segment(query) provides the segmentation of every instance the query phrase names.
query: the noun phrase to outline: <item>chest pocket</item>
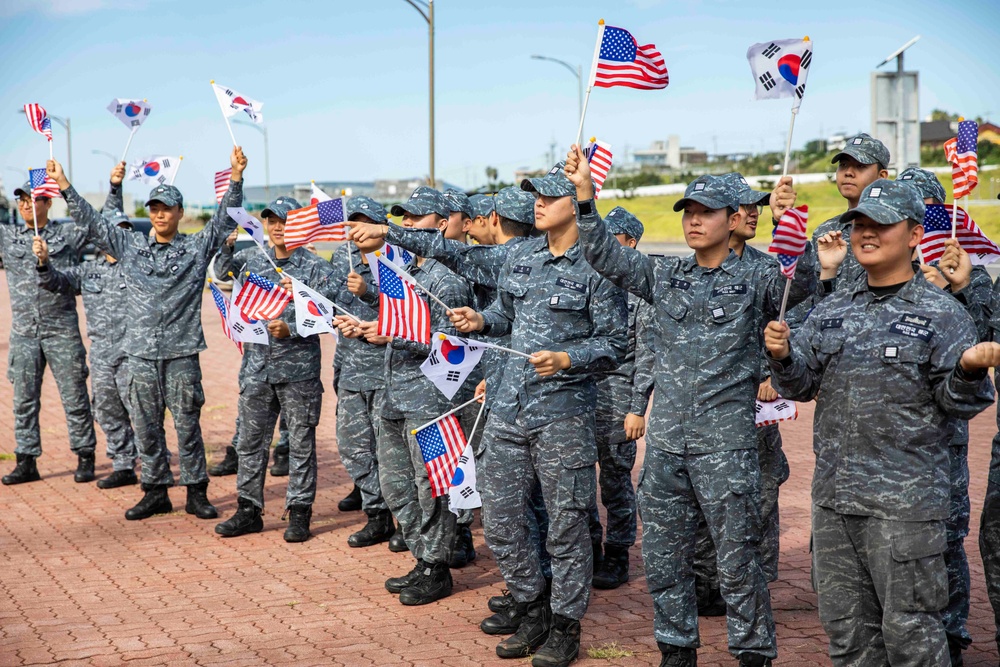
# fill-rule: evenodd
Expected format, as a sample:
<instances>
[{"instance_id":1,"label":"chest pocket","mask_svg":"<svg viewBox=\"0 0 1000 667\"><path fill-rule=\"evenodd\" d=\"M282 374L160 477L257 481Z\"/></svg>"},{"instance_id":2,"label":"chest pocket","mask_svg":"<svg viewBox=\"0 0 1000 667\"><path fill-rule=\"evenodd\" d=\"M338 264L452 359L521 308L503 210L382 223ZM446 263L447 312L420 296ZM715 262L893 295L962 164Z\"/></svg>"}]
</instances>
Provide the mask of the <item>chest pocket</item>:
<instances>
[{"instance_id":1,"label":"chest pocket","mask_svg":"<svg viewBox=\"0 0 1000 667\"><path fill-rule=\"evenodd\" d=\"M52 257L61 256L65 256L70 249L65 237L59 236L47 241L49 255Z\"/></svg>"},{"instance_id":2,"label":"chest pocket","mask_svg":"<svg viewBox=\"0 0 1000 667\"><path fill-rule=\"evenodd\" d=\"M887 397L892 403L903 404L923 403L930 400L930 394L926 371L931 352L929 346L924 341L901 339L903 337L889 336L878 340L873 353L879 357L885 371L882 384Z\"/></svg>"},{"instance_id":3,"label":"chest pocket","mask_svg":"<svg viewBox=\"0 0 1000 667\"><path fill-rule=\"evenodd\" d=\"M718 296L708 302L704 316L708 324L710 335L714 340L717 349L721 352L728 352L741 348L756 345L756 333L754 329L754 319L752 315L752 295L746 294Z\"/></svg>"},{"instance_id":4,"label":"chest pocket","mask_svg":"<svg viewBox=\"0 0 1000 667\"><path fill-rule=\"evenodd\" d=\"M507 277L502 285L502 289L510 294L517 299L524 298L528 291L528 286L523 282L512 277Z\"/></svg>"},{"instance_id":5,"label":"chest pocket","mask_svg":"<svg viewBox=\"0 0 1000 667\"><path fill-rule=\"evenodd\" d=\"M565 340L579 337L582 332L589 331L591 327L588 305L588 298L586 294L569 291L550 294L547 301L550 310L553 316L553 330L552 334L554 340Z\"/></svg>"},{"instance_id":6,"label":"chest pocket","mask_svg":"<svg viewBox=\"0 0 1000 667\"><path fill-rule=\"evenodd\" d=\"M7 256L22 259L29 254L29 249L24 245L13 243L4 251L4 255Z\"/></svg>"},{"instance_id":7,"label":"chest pocket","mask_svg":"<svg viewBox=\"0 0 1000 667\"><path fill-rule=\"evenodd\" d=\"M82 285L82 291L95 294L103 292L103 285L99 277L88 277L83 278Z\"/></svg>"}]
</instances>

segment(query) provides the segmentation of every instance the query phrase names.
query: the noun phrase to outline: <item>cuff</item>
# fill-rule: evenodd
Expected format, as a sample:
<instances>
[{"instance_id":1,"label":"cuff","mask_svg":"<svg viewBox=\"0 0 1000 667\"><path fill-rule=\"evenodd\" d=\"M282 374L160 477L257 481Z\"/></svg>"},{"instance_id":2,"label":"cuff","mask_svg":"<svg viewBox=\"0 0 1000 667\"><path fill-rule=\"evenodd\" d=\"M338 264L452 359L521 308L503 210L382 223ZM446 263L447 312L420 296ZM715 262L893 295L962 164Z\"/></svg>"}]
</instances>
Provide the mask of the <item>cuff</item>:
<instances>
[{"instance_id":1,"label":"cuff","mask_svg":"<svg viewBox=\"0 0 1000 667\"><path fill-rule=\"evenodd\" d=\"M964 370L959 361L956 365L955 372L956 377L964 382L977 383L982 381L988 375L988 369L977 369L974 371L968 372Z\"/></svg>"}]
</instances>

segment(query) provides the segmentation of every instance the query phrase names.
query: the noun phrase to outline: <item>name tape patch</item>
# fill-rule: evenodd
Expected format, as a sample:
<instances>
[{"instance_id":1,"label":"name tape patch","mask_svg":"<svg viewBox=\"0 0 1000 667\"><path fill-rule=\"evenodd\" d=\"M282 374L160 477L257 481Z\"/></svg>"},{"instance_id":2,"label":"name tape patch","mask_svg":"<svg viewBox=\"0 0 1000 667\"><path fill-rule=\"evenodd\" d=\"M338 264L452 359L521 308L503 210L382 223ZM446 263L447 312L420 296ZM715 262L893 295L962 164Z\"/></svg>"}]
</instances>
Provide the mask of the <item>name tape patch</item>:
<instances>
[{"instance_id":1,"label":"name tape patch","mask_svg":"<svg viewBox=\"0 0 1000 667\"><path fill-rule=\"evenodd\" d=\"M530 275L532 267L524 265L515 265L513 268L513 273L517 274Z\"/></svg>"},{"instance_id":2,"label":"name tape patch","mask_svg":"<svg viewBox=\"0 0 1000 667\"><path fill-rule=\"evenodd\" d=\"M843 318L827 318L821 320L821 324L820 326L821 330L832 329L837 329L842 328L843 322Z\"/></svg>"},{"instance_id":3,"label":"name tape patch","mask_svg":"<svg viewBox=\"0 0 1000 667\"><path fill-rule=\"evenodd\" d=\"M891 332L913 338L917 338L927 342L932 338L934 332L928 328L924 327L907 324L900 322L896 322L891 324L889 328Z\"/></svg>"},{"instance_id":4,"label":"name tape patch","mask_svg":"<svg viewBox=\"0 0 1000 667\"><path fill-rule=\"evenodd\" d=\"M725 285L714 288L711 294L712 297L721 296L743 294L747 294L747 284L733 284L731 285Z\"/></svg>"},{"instance_id":5,"label":"name tape patch","mask_svg":"<svg viewBox=\"0 0 1000 667\"><path fill-rule=\"evenodd\" d=\"M556 282L559 286L567 288L584 294L587 290L585 284L565 278L559 277Z\"/></svg>"},{"instance_id":6,"label":"name tape patch","mask_svg":"<svg viewBox=\"0 0 1000 667\"><path fill-rule=\"evenodd\" d=\"M670 287L672 288L684 290L689 290L691 286L690 282L678 279L671 278L670 283Z\"/></svg>"}]
</instances>

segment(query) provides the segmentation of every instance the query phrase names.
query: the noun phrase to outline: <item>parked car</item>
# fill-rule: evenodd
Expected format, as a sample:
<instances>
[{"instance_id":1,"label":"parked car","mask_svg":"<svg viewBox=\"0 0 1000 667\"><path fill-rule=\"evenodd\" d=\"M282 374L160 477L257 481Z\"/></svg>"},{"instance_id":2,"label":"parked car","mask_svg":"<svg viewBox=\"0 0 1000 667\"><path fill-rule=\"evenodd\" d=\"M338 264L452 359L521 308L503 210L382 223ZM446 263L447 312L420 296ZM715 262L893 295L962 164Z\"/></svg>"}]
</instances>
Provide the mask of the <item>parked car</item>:
<instances>
[{"instance_id":1,"label":"parked car","mask_svg":"<svg viewBox=\"0 0 1000 667\"><path fill-rule=\"evenodd\" d=\"M152 232L152 226L148 217L141 217L139 218L130 218L133 228L133 233L141 234L147 236ZM84 247L81 255L81 259L86 260L91 260L95 259L100 251L93 244L89 243ZM71 219L67 218L62 220L68 221Z\"/></svg>"}]
</instances>

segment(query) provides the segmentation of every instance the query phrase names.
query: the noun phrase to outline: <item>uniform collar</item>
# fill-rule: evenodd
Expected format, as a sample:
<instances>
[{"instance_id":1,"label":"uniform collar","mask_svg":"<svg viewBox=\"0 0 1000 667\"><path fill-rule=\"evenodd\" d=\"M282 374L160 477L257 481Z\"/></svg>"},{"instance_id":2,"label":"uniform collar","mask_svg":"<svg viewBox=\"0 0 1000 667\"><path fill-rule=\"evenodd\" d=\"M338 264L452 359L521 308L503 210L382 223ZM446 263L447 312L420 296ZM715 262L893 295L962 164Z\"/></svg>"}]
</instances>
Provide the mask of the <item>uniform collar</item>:
<instances>
[{"instance_id":1,"label":"uniform collar","mask_svg":"<svg viewBox=\"0 0 1000 667\"><path fill-rule=\"evenodd\" d=\"M735 274L742 259L730 248L729 253L723 262L718 268L723 270L730 274ZM681 259L679 266L683 272L689 273L699 267L696 260L694 253L693 253ZM715 270L705 268L706 271Z\"/></svg>"},{"instance_id":2,"label":"uniform collar","mask_svg":"<svg viewBox=\"0 0 1000 667\"><path fill-rule=\"evenodd\" d=\"M922 273L918 269L914 274L914 276L894 295L906 301L912 303L919 303L922 292L927 288L928 284ZM857 281L852 291L852 299L860 293L870 293L868 282L865 276L868 274L862 274L863 277Z\"/></svg>"},{"instance_id":3,"label":"uniform collar","mask_svg":"<svg viewBox=\"0 0 1000 667\"><path fill-rule=\"evenodd\" d=\"M567 259L572 264L576 264L578 260L582 257L582 249L578 240L571 246L567 250L562 256L554 256L549 249L546 237L539 237L540 242L534 250L534 253L546 253L549 255L543 262L553 262L563 258Z\"/></svg>"}]
</instances>

